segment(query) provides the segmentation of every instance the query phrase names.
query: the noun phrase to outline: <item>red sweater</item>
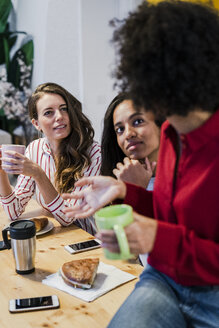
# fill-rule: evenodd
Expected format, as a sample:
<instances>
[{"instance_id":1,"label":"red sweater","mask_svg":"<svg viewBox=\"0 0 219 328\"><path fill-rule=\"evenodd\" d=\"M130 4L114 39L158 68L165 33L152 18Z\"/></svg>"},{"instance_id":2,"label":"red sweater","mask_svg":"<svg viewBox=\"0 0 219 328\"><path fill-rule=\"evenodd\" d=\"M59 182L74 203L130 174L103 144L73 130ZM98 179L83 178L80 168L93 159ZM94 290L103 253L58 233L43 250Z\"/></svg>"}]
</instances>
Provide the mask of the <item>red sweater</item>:
<instances>
[{"instance_id":1,"label":"red sweater","mask_svg":"<svg viewBox=\"0 0 219 328\"><path fill-rule=\"evenodd\" d=\"M149 264L184 286L201 285L219 285L219 109L204 125L187 134L178 136L175 130L167 121L162 125L161 142L154 191L150 192L131 184L127 184L127 194L124 202L132 205L135 210L143 215L156 218L158 222L158 229L154 247L149 257ZM174 173L176 162L176 143L181 144L181 153L174 184Z\"/></svg>"}]
</instances>

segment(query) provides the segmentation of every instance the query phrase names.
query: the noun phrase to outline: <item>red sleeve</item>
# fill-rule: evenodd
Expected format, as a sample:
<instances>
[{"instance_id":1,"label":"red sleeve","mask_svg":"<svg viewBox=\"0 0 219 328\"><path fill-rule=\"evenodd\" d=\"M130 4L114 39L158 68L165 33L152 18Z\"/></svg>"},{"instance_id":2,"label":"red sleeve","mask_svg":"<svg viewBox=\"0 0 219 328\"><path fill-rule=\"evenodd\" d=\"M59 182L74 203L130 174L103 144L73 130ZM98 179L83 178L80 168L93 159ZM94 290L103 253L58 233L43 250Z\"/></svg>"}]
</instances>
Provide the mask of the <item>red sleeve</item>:
<instances>
[{"instance_id":1,"label":"red sleeve","mask_svg":"<svg viewBox=\"0 0 219 328\"><path fill-rule=\"evenodd\" d=\"M125 196L124 203L125 203L132 206L134 210L140 214L153 218L154 217L153 204L153 193L152 191L148 191L143 188L139 186L128 183L126 183L127 191L126 198Z\"/></svg>"}]
</instances>

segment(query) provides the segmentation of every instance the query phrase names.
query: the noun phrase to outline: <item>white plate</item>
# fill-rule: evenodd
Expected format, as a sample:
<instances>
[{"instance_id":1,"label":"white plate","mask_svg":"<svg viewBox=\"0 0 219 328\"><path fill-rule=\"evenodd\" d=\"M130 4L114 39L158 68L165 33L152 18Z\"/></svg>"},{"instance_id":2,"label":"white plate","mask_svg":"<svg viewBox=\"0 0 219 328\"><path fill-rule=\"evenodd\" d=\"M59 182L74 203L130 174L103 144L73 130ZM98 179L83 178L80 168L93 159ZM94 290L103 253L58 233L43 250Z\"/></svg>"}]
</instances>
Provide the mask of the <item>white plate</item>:
<instances>
[{"instance_id":1,"label":"white plate","mask_svg":"<svg viewBox=\"0 0 219 328\"><path fill-rule=\"evenodd\" d=\"M54 228L54 226L53 222L49 221L48 220L48 224L41 230L36 233L36 236L38 236L46 233L50 231Z\"/></svg>"}]
</instances>

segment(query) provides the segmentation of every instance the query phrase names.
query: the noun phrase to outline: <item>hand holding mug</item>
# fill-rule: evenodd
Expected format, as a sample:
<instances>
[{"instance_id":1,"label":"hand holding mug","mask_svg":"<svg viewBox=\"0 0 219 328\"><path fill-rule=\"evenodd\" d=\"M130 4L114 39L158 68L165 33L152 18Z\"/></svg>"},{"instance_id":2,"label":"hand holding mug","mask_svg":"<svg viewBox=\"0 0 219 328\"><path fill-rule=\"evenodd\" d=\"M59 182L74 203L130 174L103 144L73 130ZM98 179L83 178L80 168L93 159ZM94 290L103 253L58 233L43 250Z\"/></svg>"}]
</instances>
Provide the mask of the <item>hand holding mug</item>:
<instances>
[{"instance_id":1,"label":"hand holding mug","mask_svg":"<svg viewBox=\"0 0 219 328\"><path fill-rule=\"evenodd\" d=\"M1 168L7 173L16 174L21 174L19 173L21 172L17 173L17 171L19 168L19 164L21 160L22 159L23 159L25 151L25 147L24 145L4 144L3 144L1 149L2 157L1 155L2 159Z\"/></svg>"},{"instance_id":2,"label":"hand holding mug","mask_svg":"<svg viewBox=\"0 0 219 328\"><path fill-rule=\"evenodd\" d=\"M146 217L139 214L133 211L134 222L128 225L124 229L125 233L128 241L130 252L131 253L136 255L144 253L150 253L153 249L154 243L156 238L157 230L157 224L158 226L157 220ZM115 253L119 253L120 249L116 236L115 232L112 230L102 230L97 233L96 237L102 241L102 246L111 252Z\"/></svg>"},{"instance_id":3,"label":"hand holding mug","mask_svg":"<svg viewBox=\"0 0 219 328\"><path fill-rule=\"evenodd\" d=\"M2 145L2 153L3 155L2 168L6 173L19 175L21 174L34 177L42 170L39 165L29 159L24 155L25 153L25 146L23 145Z\"/></svg>"},{"instance_id":4,"label":"hand holding mug","mask_svg":"<svg viewBox=\"0 0 219 328\"><path fill-rule=\"evenodd\" d=\"M128 259L134 256L130 253L129 246L124 229L124 227L132 223L133 221L132 207L128 205L122 204L120 205L113 205L103 208L96 212L94 216L96 221L96 224L100 233L106 230L114 233L119 246L118 252L116 253L104 248L104 253L106 258L111 259Z\"/></svg>"}]
</instances>

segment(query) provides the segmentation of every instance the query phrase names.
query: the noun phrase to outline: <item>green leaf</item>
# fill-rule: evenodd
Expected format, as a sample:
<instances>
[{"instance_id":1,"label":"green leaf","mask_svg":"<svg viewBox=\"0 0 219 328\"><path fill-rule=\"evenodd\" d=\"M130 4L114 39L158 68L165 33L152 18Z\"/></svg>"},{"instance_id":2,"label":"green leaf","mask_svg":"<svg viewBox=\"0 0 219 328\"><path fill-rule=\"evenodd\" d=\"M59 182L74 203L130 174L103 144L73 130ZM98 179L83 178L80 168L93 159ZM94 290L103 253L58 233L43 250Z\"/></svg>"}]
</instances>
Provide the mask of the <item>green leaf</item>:
<instances>
[{"instance_id":1,"label":"green leaf","mask_svg":"<svg viewBox=\"0 0 219 328\"><path fill-rule=\"evenodd\" d=\"M10 58L9 48L8 39L4 38L3 39L3 44L4 48L5 60L7 72L8 72L9 68Z\"/></svg>"},{"instance_id":2,"label":"green leaf","mask_svg":"<svg viewBox=\"0 0 219 328\"><path fill-rule=\"evenodd\" d=\"M5 31L5 30L7 23L8 17L12 7L12 3L11 0L0 0L0 33Z\"/></svg>"},{"instance_id":3,"label":"green leaf","mask_svg":"<svg viewBox=\"0 0 219 328\"><path fill-rule=\"evenodd\" d=\"M17 88L19 88L20 82L20 67L18 63L17 58L19 57L18 50L13 57L13 58L10 63L8 73L8 82L10 82Z\"/></svg>"},{"instance_id":4,"label":"green leaf","mask_svg":"<svg viewBox=\"0 0 219 328\"><path fill-rule=\"evenodd\" d=\"M8 81L12 83L15 87L19 88L20 86L20 67L18 63L17 58L22 57L24 61L27 66L33 66L33 49L34 49L32 40L29 40L28 42L24 44L21 48L17 50L12 59L9 66L8 75Z\"/></svg>"},{"instance_id":5,"label":"green leaf","mask_svg":"<svg viewBox=\"0 0 219 328\"><path fill-rule=\"evenodd\" d=\"M3 38L7 38L8 41L9 53L11 49L14 45L17 39L17 37L16 35L12 35L12 33L10 32L8 33L3 33L1 34L0 32L0 65L5 63L6 62L4 46Z\"/></svg>"},{"instance_id":6,"label":"green leaf","mask_svg":"<svg viewBox=\"0 0 219 328\"><path fill-rule=\"evenodd\" d=\"M28 42L23 45L20 49L23 53L24 55L24 60L26 65L28 66L33 64L33 59L34 51L33 40L29 40Z\"/></svg>"},{"instance_id":7,"label":"green leaf","mask_svg":"<svg viewBox=\"0 0 219 328\"><path fill-rule=\"evenodd\" d=\"M0 117L4 117L5 116L4 109L2 108L0 108Z\"/></svg>"}]
</instances>

